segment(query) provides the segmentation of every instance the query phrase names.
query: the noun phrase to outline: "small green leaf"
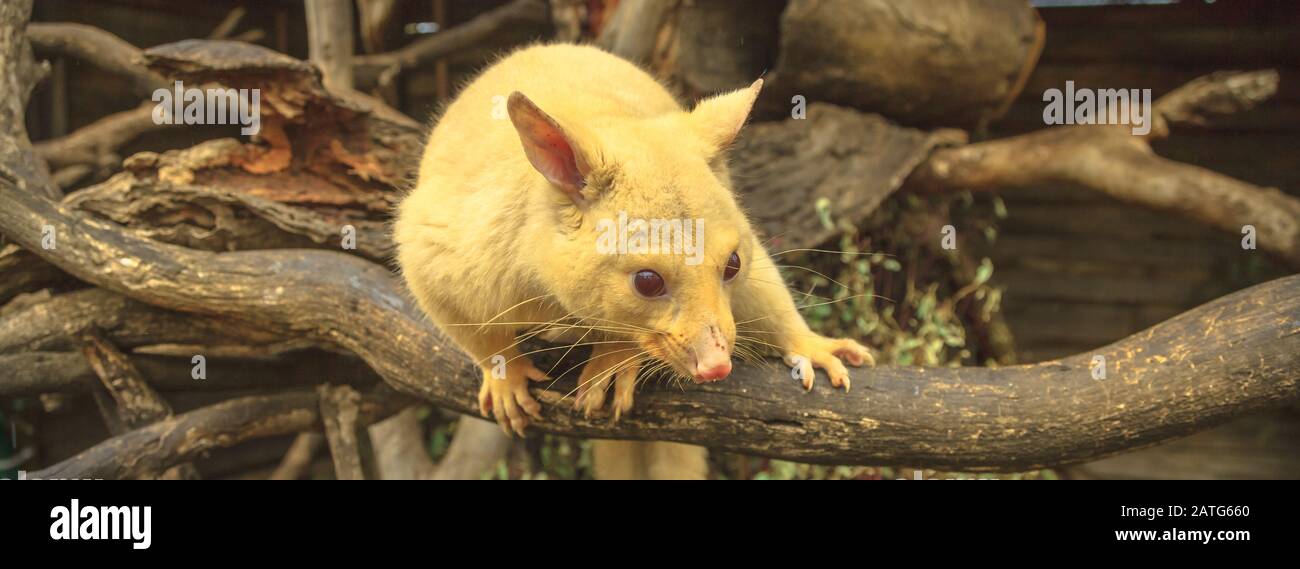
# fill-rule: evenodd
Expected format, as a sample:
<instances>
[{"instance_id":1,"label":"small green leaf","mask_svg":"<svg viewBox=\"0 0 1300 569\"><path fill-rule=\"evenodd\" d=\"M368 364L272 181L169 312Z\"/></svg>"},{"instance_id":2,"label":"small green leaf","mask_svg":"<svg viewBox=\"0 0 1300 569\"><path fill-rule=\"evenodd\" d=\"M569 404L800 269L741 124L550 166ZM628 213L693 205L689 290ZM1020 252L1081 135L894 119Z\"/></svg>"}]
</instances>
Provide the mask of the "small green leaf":
<instances>
[{"instance_id":1,"label":"small green leaf","mask_svg":"<svg viewBox=\"0 0 1300 569\"><path fill-rule=\"evenodd\" d=\"M835 230L835 225L832 219L831 212L831 203L829 199L825 197L819 197L815 203L815 210L823 227L828 230Z\"/></svg>"},{"instance_id":2,"label":"small green leaf","mask_svg":"<svg viewBox=\"0 0 1300 569\"><path fill-rule=\"evenodd\" d=\"M977 286L986 283L991 277L993 273L993 265L989 258L984 258L981 263L976 272L974 282Z\"/></svg>"}]
</instances>

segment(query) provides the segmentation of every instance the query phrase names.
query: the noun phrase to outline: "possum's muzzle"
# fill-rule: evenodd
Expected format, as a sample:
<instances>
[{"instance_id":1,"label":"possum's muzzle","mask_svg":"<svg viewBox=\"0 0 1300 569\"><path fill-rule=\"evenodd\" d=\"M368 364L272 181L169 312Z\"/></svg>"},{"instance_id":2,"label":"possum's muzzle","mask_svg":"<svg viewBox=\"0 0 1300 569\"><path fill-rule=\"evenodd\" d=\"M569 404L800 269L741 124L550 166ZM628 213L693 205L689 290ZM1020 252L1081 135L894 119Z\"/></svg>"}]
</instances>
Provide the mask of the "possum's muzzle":
<instances>
[{"instance_id":1,"label":"possum's muzzle","mask_svg":"<svg viewBox=\"0 0 1300 569\"><path fill-rule=\"evenodd\" d=\"M707 325L700 332L688 350L692 358L691 373L692 377L696 383L705 383L718 381L727 377L732 370L730 344L716 325Z\"/></svg>"}]
</instances>

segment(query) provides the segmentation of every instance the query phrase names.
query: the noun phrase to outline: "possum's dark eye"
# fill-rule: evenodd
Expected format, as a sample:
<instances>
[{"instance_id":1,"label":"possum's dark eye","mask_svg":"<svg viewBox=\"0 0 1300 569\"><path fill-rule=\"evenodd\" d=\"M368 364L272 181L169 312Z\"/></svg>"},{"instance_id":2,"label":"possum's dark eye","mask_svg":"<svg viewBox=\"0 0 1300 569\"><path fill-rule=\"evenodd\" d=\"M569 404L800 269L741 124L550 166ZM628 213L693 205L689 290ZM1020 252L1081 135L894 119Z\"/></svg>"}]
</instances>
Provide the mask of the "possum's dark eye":
<instances>
[{"instance_id":1,"label":"possum's dark eye","mask_svg":"<svg viewBox=\"0 0 1300 569\"><path fill-rule=\"evenodd\" d=\"M648 298L654 298L662 296L667 292L663 277L656 272L648 269L637 271L633 277L633 285L637 292L641 295Z\"/></svg>"},{"instance_id":2,"label":"possum's dark eye","mask_svg":"<svg viewBox=\"0 0 1300 569\"><path fill-rule=\"evenodd\" d=\"M730 281L736 277L741 267L741 262L737 253L733 252L730 256L724 269L723 277L725 281Z\"/></svg>"}]
</instances>

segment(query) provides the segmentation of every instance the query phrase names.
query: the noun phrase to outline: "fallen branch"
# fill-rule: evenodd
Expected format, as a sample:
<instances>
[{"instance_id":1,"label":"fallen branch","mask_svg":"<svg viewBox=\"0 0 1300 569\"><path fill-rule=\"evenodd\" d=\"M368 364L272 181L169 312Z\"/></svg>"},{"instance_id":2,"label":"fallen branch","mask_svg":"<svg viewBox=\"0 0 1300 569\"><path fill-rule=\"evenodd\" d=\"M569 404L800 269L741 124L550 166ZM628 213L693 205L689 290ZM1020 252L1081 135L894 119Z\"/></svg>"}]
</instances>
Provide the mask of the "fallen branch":
<instances>
[{"instance_id":1,"label":"fallen branch","mask_svg":"<svg viewBox=\"0 0 1300 569\"><path fill-rule=\"evenodd\" d=\"M357 422L361 397L359 393L348 386L321 385L317 390L320 401L320 411L326 439L335 468L336 478L340 480L362 480L366 478L364 470Z\"/></svg>"},{"instance_id":2,"label":"fallen branch","mask_svg":"<svg viewBox=\"0 0 1300 569\"><path fill-rule=\"evenodd\" d=\"M28 251L13 245L0 246L0 277L0 306L4 306L12 299L20 294L34 292L68 279L64 273Z\"/></svg>"},{"instance_id":3,"label":"fallen branch","mask_svg":"<svg viewBox=\"0 0 1300 569\"><path fill-rule=\"evenodd\" d=\"M82 353L91 366L99 380L99 384L111 395L112 403L104 411L108 414L105 418L110 428L118 424L125 430L116 434L162 421L172 416L171 406L149 385L129 358L104 338L98 330L91 328L81 333ZM182 463L161 472L160 479L199 479L198 472L191 463Z\"/></svg>"},{"instance_id":4,"label":"fallen branch","mask_svg":"<svg viewBox=\"0 0 1300 569\"><path fill-rule=\"evenodd\" d=\"M116 167L120 159L115 153L117 149L142 134L171 126L157 124L152 118L152 104L146 103L135 109L112 114L68 135L37 144L36 153L53 169L58 170L53 183L56 188L68 188L92 171ZM135 91L143 96L168 85L163 78L144 66L139 49L109 32L87 25L67 23L34 23L27 26L28 35L37 51L47 55L60 55L79 59L106 71L126 77L133 82Z\"/></svg>"},{"instance_id":5,"label":"fallen branch","mask_svg":"<svg viewBox=\"0 0 1300 569\"><path fill-rule=\"evenodd\" d=\"M283 340L282 336L275 335L236 321L166 311L103 289L89 289L56 296L24 307L0 318L0 354L37 351L63 351L79 349L76 333L92 327L102 330L115 344L128 349L163 343L182 343L216 345L264 344Z\"/></svg>"},{"instance_id":6,"label":"fallen branch","mask_svg":"<svg viewBox=\"0 0 1300 569\"><path fill-rule=\"evenodd\" d=\"M92 328L81 333L82 352L103 385L112 396L117 408L117 414L128 429L132 429L159 421L172 415L171 408L145 380L127 357L105 339L101 333Z\"/></svg>"},{"instance_id":7,"label":"fallen branch","mask_svg":"<svg viewBox=\"0 0 1300 569\"><path fill-rule=\"evenodd\" d=\"M353 72L351 61L355 48L353 32L353 9L352 0L307 0L305 5L308 39L309 60L321 70L324 84L331 90L348 89L353 88Z\"/></svg>"},{"instance_id":8,"label":"fallen branch","mask_svg":"<svg viewBox=\"0 0 1300 569\"><path fill-rule=\"evenodd\" d=\"M1075 184L1132 204L1176 214L1241 237L1245 225L1256 227L1258 246L1293 267L1300 267L1300 200L1273 188L1261 188L1200 167L1164 159L1153 152L1146 137L1131 136L1129 125L1057 127L1009 138L938 150L912 173L905 185L924 192L987 191L1010 187L1029 187L1046 184ZM1231 112L1252 106L1276 92L1276 71L1217 74L1195 81L1156 102L1152 138L1168 135L1167 124L1196 124L1213 112Z\"/></svg>"},{"instance_id":9,"label":"fallen branch","mask_svg":"<svg viewBox=\"0 0 1300 569\"><path fill-rule=\"evenodd\" d=\"M603 49L630 61L643 65L651 64L657 48L661 48L660 43L663 29L679 6L679 0L624 0L618 4L606 26L602 30L596 42Z\"/></svg>"},{"instance_id":10,"label":"fallen branch","mask_svg":"<svg viewBox=\"0 0 1300 569\"><path fill-rule=\"evenodd\" d=\"M1250 72L1222 71L1203 76L1167 93L1155 102L1157 123L1153 129L1153 137L1162 138L1169 134L1169 126L1206 126L1214 117L1233 114L1251 109L1275 95L1278 90L1280 78L1278 72L1273 70Z\"/></svg>"},{"instance_id":11,"label":"fallen branch","mask_svg":"<svg viewBox=\"0 0 1300 569\"><path fill-rule=\"evenodd\" d=\"M146 133L171 128L173 124L155 122L152 116L154 104L147 102L134 109L111 114L65 136L44 141L35 144L36 153L54 169L83 165L99 168L118 165L110 162L121 162L116 153L118 149Z\"/></svg>"},{"instance_id":12,"label":"fallen branch","mask_svg":"<svg viewBox=\"0 0 1300 569\"><path fill-rule=\"evenodd\" d=\"M0 95L0 163L0 167L26 189L57 200L63 193L50 178L47 166L32 154L24 118L26 107L33 89L50 72L47 64L37 65L32 57L30 44L25 31L33 3L29 0L0 1Z\"/></svg>"},{"instance_id":13,"label":"fallen branch","mask_svg":"<svg viewBox=\"0 0 1300 569\"><path fill-rule=\"evenodd\" d=\"M86 450L73 457L42 470L29 473L29 479L125 479L153 475L176 464L196 460L209 450L229 447L248 440L312 430L320 427L319 398L314 390L301 390L282 394L237 398L187 413L109 439ZM409 404L409 400L382 395L364 398L360 405L359 423L366 424L378 420Z\"/></svg>"},{"instance_id":14,"label":"fallen branch","mask_svg":"<svg viewBox=\"0 0 1300 569\"><path fill-rule=\"evenodd\" d=\"M324 443L324 438L319 433L311 432L301 432L295 439L277 467L268 479L275 480L298 480L304 475L314 459L315 453Z\"/></svg>"},{"instance_id":15,"label":"fallen branch","mask_svg":"<svg viewBox=\"0 0 1300 569\"><path fill-rule=\"evenodd\" d=\"M381 381L365 364L353 357L312 351L301 353L271 361L210 357L205 361L207 376L206 380L195 380L192 375L194 365L190 357L183 358L135 354L133 359L138 369L154 388L162 392L231 391L254 389L281 389L313 385L323 382L338 384L349 383L360 389L372 388ZM50 393L85 393L97 378L82 354L69 351L38 351L0 355L0 397L33 397Z\"/></svg>"},{"instance_id":16,"label":"fallen branch","mask_svg":"<svg viewBox=\"0 0 1300 569\"><path fill-rule=\"evenodd\" d=\"M141 61L139 48L104 30L88 25L72 23L31 23L27 28L27 34L37 54L54 54L78 59L110 73L127 77L132 81L136 94L143 96L148 95L158 88L166 87L167 83L162 77L146 68Z\"/></svg>"},{"instance_id":17,"label":"fallen branch","mask_svg":"<svg viewBox=\"0 0 1300 569\"><path fill-rule=\"evenodd\" d=\"M356 89L368 90L377 86L384 87L392 83L402 71L423 66L445 57L473 48L495 48L522 41L518 36L540 28L549 27L549 10L545 2L538 0L515 0L510 3L481 14L470 21L419 40L395 51L379 54L355 56L353 60ZM509 36L510 41L495 43L487 40L497 36Z\"/></svg>"},{"instance_id":18,"label":"fallen branch","mask_svg":"<svg viewBox=\"0 0 1300 569\"><path fill-rule=\"evenodd\" d=\"M87 289L29 302L0 317L0 397L27 396L59 392L83 392L95 375L84 357L74 351L79 349L78 332L90 328L98 329L116 346L134 351L134 361L151 385L160 390L203 390L293 386L328 382L370 386L379 381L371 369L351 355L323 353L318 350L281 353L268 351L267 347L322 348L320 343L304 344L302 338L288 339L270 334L237 321L166 311L102 289ZM191 376L193 355L203 355L207 360L207 380L198 381ZM149 354L171 354L168 358Z\"/></svg>"}]
</instances>

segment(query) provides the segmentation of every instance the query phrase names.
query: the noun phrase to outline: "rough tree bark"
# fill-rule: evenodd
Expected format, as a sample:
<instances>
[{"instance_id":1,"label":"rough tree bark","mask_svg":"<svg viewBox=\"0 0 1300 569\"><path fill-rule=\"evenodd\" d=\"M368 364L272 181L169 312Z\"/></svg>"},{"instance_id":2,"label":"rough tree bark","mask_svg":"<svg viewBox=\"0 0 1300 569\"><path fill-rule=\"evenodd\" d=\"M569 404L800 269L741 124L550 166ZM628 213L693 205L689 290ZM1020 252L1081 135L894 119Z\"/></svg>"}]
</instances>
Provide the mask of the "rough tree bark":
<instances>
[{"instance_id":1,"label":"rough tree bark","mask_svg":"<svg viewBox=\"0 0 1300 569\"><path fill-rule=\"evenodd\" d=\"M155 475L178 463L195 460L211 449L231 446L251 439L302 432L321 427L320 399L315 390L301 390L277 394L238 398L180 415L104 441L63 462L28 474L31 479L125 479ZM361 399L357 422L367 424L397 411L396 406L410 403L384 394Z\"/></svg>"},{"instance_id":2,"label":"rough tree bark","mask_svg":"<svg viewBox=\"0 0 1300 569\"><path fill-rule=\"evenodd\" d=\"M129 358L103 337L99 331L92 327L80 333L82 352L94 371L102 387L111 397L111 401L102 407L107 422L113 434L117 435L168 419L173 415L170 404L152 388ZM184 463L170 468L159 475L164 479L199 479L198 472L192 464Z\"/></svg>"},{"instance_id":3,"label":"rough tree bark","mask_svg":"<svg viewBox=\"0 0 1300 569\"><path fill-rule=\"evenodd\" d=\"M0 316L0 397L35 396L44 393L82 393L96 376L79 349L78 333L89 328L100 330L109 342L132 353L132 359L157 390L167 391L294 387L325 382L369 388L380 380L364 363L349 355L319 351L324 345L276 335L231 320L168 311L100 289L86 289L37 301ZM191 376L191 355L204 354L208 359L208 381L195 381Z\"/></svg>"},{"instance_id":4,"label":"rough tree bark","mask_svg":"<svg viewBox=\"0 0 1300 569\"><path fill-rule=\"evenodd\" d=\"M4 157L3 168L22 184L39 184L28 189L56 199L62 196L62 192L49 177L48 166L32 153L24 122L25 111L32 89L50 72L47 64L36 64L32 57L31 47L25 31L32 7L31 0L17 0L0 4L0 56L6 60L0 63L0 125L0 157Z\"/></svg>"},{"instance_id":5,"label":"rough tree bark","mask_svg":"<svg viewBox=\"0 0 1300 569\"><path fill-rule=\"evenodd\" d=\"M326 86L332 89L351 89L353 85L353 72L351 60L355 49L352 0L305 0L308 36L309 60L320 68Z\"/></svg>"}]
</instances>

